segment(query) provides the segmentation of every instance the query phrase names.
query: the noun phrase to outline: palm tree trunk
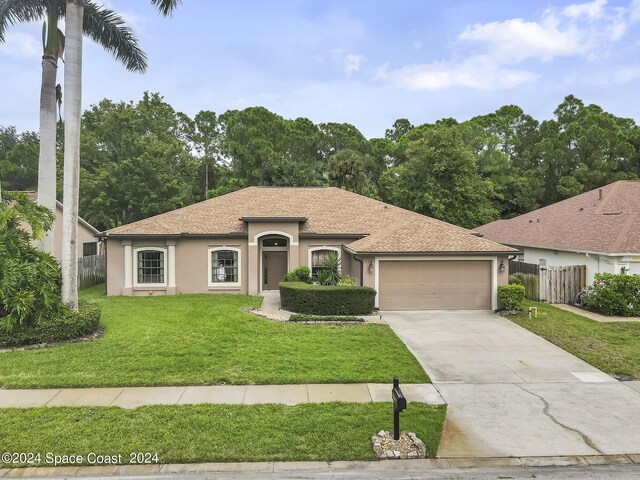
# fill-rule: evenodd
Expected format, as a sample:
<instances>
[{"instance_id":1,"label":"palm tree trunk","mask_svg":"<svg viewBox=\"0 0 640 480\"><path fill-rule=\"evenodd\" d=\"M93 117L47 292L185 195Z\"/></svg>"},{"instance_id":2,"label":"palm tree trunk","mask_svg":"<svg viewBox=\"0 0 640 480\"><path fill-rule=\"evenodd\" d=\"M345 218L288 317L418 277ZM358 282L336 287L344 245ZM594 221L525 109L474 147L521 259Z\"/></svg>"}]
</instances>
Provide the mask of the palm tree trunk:
<instances>
[{"instance_id":1,"label":"palm tree trunk","mask_svg":"<svg viewBox=\"0 0 640 480\"><path fill-rule=\"evenodd\" d=\"M38 183L38 203L55 213L56 209L56 125L57 121L56 108L56 94L55 89L57 72L58 44L57 11L53 8L49 10L47 25L48 29L46 45L42 61L42 73L40 99L40 133ZM47 252L53 255L55 250L55 221L41 243L41 248Z\"/></svg>"},{"instance_id":2,"label":"palm tree trunk","mask_svg":"<svg viewBox=\"0 0 640 480\"><path fill-rule=\"evenodd\" d=\"M84 0L67 0L65 36L66 40L65 51L64 84L65 100L64 180L63 211L62 300L76 311L78 307L77 270L77 236L79 189L80 157L80 137L82 82L82 35Z\"/></svg>"}]
</instances>

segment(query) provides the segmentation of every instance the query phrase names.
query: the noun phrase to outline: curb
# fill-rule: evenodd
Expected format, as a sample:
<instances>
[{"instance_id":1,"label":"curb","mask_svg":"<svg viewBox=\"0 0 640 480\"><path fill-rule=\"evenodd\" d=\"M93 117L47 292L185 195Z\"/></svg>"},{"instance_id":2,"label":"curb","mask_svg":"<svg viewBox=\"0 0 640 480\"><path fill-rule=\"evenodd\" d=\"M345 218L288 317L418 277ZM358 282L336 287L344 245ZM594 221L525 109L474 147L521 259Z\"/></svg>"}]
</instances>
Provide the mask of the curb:
<instances>
[{"instance_id":1,"label":"curb","mask_svg":"<svg viewBox=\"0 0 640 480\"><path fill-rule=\"evenodd\" d=\"M640 464L640 454L619 455L573 456L511 457L444 458L388 461L286 462L253 462L131 465L85 466L44 467L8 468L0 469L0 478L26 478L59 477L68 478L117 476L149 476L187 474L227 474L231 473L264 474L276 474L285 472L326 473L338 474L347 472L378 471L408 472L430 470L450 470L501 467L517 467L528 468L570 466L574 467L603 465Z\"/></svg>"}]
</instances>

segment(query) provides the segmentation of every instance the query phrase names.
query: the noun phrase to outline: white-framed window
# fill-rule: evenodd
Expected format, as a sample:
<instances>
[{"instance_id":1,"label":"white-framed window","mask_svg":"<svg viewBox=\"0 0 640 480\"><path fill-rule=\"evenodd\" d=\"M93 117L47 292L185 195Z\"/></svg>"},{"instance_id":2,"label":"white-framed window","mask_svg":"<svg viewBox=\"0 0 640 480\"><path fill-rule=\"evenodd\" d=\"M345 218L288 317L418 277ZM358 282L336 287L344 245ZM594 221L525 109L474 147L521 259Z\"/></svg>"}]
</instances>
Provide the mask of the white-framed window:
<instances>
[{"instance_id":1,"label":"white-framed window","mask_svg":"<svg viewBox=\"0 0 640 480\"><path fill-rule=\"evenodd\" d=\"M208 249L208 262L209 266L208 271L208 285L211 287L236 287L241 285L241 252L238 248L222 246L224 247L214 247Z\"/></svg>"},{"instance_id":2,"label":"white-framed window","mask_svg":"<svg viewBox=\"0 0 640 480\"><path fill-rule=\"evenodd\" d=\"M134 260L135 264L134 281L134 286L140 286L144 287L151 286L166 286L166 280L167 276L166 267L166 249L153 247L143 247L134 249Z\"/></svg>"},{"instance_id":3,"label":"white-framed window","mask_svg":"<svg viewBox=\"0 0 640 480\"><path fill-rule=\"evenodd\" d=\"M312 277L315 277L318 271L323 268L325 258L331 251L337 254L340 259L341 257L341 249L334 247L328 247L324 246L320 247L313 248L309 250L309 266L311 270Z\"/></svg>"}]
</instances>

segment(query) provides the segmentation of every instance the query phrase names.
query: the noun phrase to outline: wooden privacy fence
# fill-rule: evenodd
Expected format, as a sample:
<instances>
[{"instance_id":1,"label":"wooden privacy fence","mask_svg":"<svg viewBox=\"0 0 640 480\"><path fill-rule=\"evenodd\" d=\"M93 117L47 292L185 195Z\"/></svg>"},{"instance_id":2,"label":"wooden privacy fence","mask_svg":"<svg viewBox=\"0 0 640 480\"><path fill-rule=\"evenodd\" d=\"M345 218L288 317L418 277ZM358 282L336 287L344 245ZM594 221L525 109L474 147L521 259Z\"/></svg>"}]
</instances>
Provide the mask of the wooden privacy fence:
<instances>
[{"instance_id":1,"label":"wooden privacy fence","mask_svg":"<svg viewBox=\"0 0 640 480\"><path fill-rule=\"evenodd\" d=\"M86 256L78 258L78 288L80 289L90 287L104 282L106 274L105 255L101 254L102 255L96 255Z\"/></svg>"},{"instance_id":2,"label":"wooden privacy fence","mask_svg":"<svg viewBox=\"0 0 640 480\"><path fill-rule=\"evenodd\" d=\"M527 298L538 301L540 300L539 291L539 265L515 261L509 261L509 274L511 275L516 274L521 279L526 291L525 294Z\"/></svg>"},{"instance_id":3,"label":"wooden privacy fence","mask_svg":"<svg viewBox=\"0 0 640 480\"><path fill-rule=\"evenodd\" d=\"M574 303L577 294L586 286L586 265L580 265L539 267L540 265L514 261L509 262L509 271L510 275L516 274L522 281L526 290L526 297L533 300L544 301L550 303Z\"/></svg>"},{"instance_id":4,"label":"wooden privacy fence","mask_svg":"<svg viewBox=\"0 0 640 480\"><path fill-rule=\"evenodd\" d=\"M586 285L586 265L573 265L571 266L559 266L555 267L551 266L540 269L540 299L550 303L568 303L573 304L577 295Z\"/></svg>"}]
</instances>

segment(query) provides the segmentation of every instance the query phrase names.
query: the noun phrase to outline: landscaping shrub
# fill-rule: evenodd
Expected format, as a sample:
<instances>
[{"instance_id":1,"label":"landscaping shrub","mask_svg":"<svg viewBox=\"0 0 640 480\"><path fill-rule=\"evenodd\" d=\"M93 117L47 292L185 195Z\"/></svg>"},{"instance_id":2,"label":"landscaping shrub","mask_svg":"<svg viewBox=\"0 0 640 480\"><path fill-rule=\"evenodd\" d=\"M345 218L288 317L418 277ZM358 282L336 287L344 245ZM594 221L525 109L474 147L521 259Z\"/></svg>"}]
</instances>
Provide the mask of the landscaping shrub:
<instances>
[{"instance_id":1,"label":"landscaping shrub","mask_svg":"<svg viewBox=\"0 0 640 480\"><path fill-rule=\"evenodd\" d=\"M340 286L357 286L353 277L349 275L344 275L340 280L337 285Z\"/></svg>"},{"instance_id":2,"label":"landscaping shrub","mask_svg":"<svg viewBox=\"0 0 640 480\"><path fill-rule=\"evenodd\" d=\"M640 316L640 275L630 275L601 273L596 275L592 288L590 289L586 299L586 307L597 310L607 315L634 316Z\"/></svg>"},{"instance_id":3,"label":"landscaping shrub","mask_svg":"<svg viewBox=\"0 0 640 480\"><path fill-rule=\"evenodd\" d=\"M287 274L284 279L285 282L296 282L311 283L311 272L308 266L301 266L296 268Z\"/></svg>"},{"instance_id":4,"label":"landscaping shrub","mask_svg":"<svg viewBox=\"0 0 640 480\"><path fill-rule=\"evenodd\" d=\"M354 316L345 316L323 315L292 314L288 321L297 322L364 322L364 319Z\"/></svg>"},{"instance_id":5,"label":"landscaping shrub","mask_svg":"<svg viewBox=\"0 0 640 480\"><path fill-rule=\"evenodd\" d=\"M367 287L311 285L299 282L280 282L280 288L281 304L283 309L299 313L317 315L358 315L369 314L374 308L376 290Z\"/></svg>"},{"instance_id":6,"label":"landscaping shrub","mask_svg":"<svg viewBox=\"0 0 640 480\"><path fill-rule=\"evenodd\" d=\"M509 285L502 285L498 287L498 298L504 305L506 310L510 310L513 311L522 309L525 296L525 287L522 285L511 284Z\"/></svg>"},{"instance_id":7,"label":"landscaping shrub","mask_svg":"<svg viewBox=\"0 0 640 480\"><path fill-rule=\"evenodd\" d=\"M100 324L100 309L98 305L80 301L78 313L68 309L60 316L36 323L32 321L14 325L10 332L0 329L0 347L12 347L42 343L49 343L78 338L96 332Z\"/></svg>"},{"instance_id":8,"label":"landscaping shrub","mask_svg":"<svg viewBox=\"0 0 640 480\"><path fill-rule=\"evenodd\" d=\"M514 274L510 275L509 274L508 283L511 285L524 285L522 278L518 275Z\"/></svg>"},{"instance_id":9,"label":"landscaping shrub","mask_svg":"<svg viewBox=\"0 0 640 480\"><path fill-rule=\"evenodd\" d=\"M337 252L333 251L329 251L324 258L321 269L316 273L316 279L320 285L335 286L340 282L342 276L340 272L341 268L341 260Z\"/></svg>"},{"instance_id":10,"label":"landscaping shrub","mask_svg":"<svg viewBox=\"0 0 640 480\"><path fill-rule=\"evenodd\" d=\"M60 294L61 284L61 275L59 266L55 258L31 245L31 241L41 239L52 224L55 217L52 212L28 199L25 194L4 192L0 204L0 331L9 332L16 325L32 323L42 323L60 317L68 308L62 303ZM30 226L29 230L25 229L25 225Z\"/></svg>"}]
</instances>

